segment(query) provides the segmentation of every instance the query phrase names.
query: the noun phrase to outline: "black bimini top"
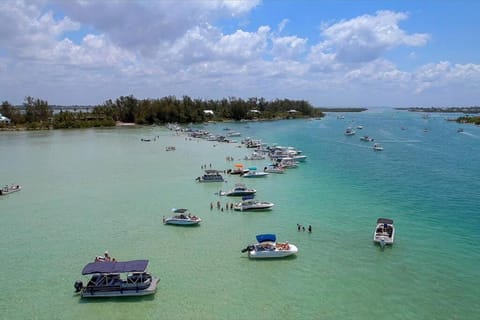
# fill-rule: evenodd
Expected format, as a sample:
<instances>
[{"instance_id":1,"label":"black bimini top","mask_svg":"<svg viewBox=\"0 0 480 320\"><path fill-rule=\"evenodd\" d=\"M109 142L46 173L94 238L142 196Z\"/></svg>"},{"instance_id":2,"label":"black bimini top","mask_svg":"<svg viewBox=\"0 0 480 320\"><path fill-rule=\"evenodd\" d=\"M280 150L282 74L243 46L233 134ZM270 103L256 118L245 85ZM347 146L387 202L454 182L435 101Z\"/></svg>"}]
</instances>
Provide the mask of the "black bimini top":
<instances>
[{"instance_id":1,"label":"black bimini top","mask_svg":"<svg viewBox=\"0 0 480 320\"><path fill-rule=\"evenodd\" d=\"M94 262L89 263L82 269L82 275L85 275L99 273L115 273L138 272L144 272L146 269L148 264L148 260L131 260L133 261L113 262L112 261Z\"/></svg>"},{"instance_id":2,"label":"black bimini top","mask_svg":"<svg viewBox=\"0 0 480 320\"><path fill-rule=\"evenodd\" d=\"M392 219L382 218L378 218L377 223L378 224L382 223L383 224L393 224L393 220Z\"/></svg>"}]
</instances>

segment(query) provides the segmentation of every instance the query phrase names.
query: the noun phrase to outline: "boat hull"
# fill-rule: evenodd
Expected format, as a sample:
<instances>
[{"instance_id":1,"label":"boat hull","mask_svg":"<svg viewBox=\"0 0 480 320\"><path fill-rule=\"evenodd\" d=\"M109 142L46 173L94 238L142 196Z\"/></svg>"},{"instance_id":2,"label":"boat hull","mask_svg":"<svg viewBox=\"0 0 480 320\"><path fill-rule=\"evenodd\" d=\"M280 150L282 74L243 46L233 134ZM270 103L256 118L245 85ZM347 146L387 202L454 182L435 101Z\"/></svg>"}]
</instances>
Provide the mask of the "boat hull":
<instances>
[{"instance_id":1,"label":"boat hull","mask_svg":"<svg viewBox=\"0 0 480 320\"><path fill-rule=\"evenodd\" d=\"M255 191L230 191L232 192L228 192L224 195L229 196L237 196L235 197L242 196L246 196L253 195L257 192Z\"/></svg>"},{"instance_id":2,"label":"boat hull","mask_svg":"<svg viewBox=\"0 0 480 320\"><path fill-rule=\"evenodd\" d=\"M143 296L155 294L157 289L157 285L160 279L152 276L152 281L148 287L143 289L138 289L137 287L129 286L122 287L104 288L98 288L92 289L88 287L83 288L80 294L82 298L95 298L118 297Z\"/></svg>"},{"instance_id":3,"label":"boat hull","mask_svg":"<svg viewBox=\"0 0 480 320\"><path fill-rule=\"evenodd\" d=\"M200 220L189 220L171 219L166 219L164 223L166 224L177 225L196 225L200 223L202 221Z\"/></svg>"},{"instance_id":4,"label":"boat hull","mask_svg":"<svg viewBox=\"0 0 480 320\"><path fill-rule=\"evenodd\" d=\"M22 187L20 186L16 186L18 187L9 188L5 188L1 190L0 191L0 196L2 196L17 192L22 190Z\"/></svg>"},{"instance_id":5,"label":"boat hull","mask_svg":"<svg viewBox=\"0 0 480 320\"><path fill-rule=\"evenodd\" d=\"M291 244L289 244L289 249L287 250L281 250L277 249L273 250L252 250L248 251L248 257L252 259L267 259L284 258L295 254L298 253L298 249L295 245Z\"/></svg>"},{"instance_id":6,"label":"boat hull","mask_svg":"<svg viewBox=\"0 0 480 320\"><path fill-rule=\"evenodd\" d=\"M241 176L244 178L260 178L265 177L269 174L266 172L259 172L255 173L248 173Z\"/></svg>"}]
</instances>

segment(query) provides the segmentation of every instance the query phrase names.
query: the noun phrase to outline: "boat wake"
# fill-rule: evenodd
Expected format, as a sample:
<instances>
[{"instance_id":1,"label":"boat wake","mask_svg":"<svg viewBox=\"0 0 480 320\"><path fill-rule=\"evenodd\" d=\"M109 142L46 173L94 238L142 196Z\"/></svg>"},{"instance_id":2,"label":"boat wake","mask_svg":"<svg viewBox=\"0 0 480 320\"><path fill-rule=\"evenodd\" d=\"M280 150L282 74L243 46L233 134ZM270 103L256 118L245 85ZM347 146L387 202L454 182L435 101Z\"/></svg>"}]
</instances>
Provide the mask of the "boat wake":
<instances>
[{"instance_id":1,"label":"boat wake","mask_svg":"<svg viewBox=\"0 0 480 320\"><path fill-rule=\"evenodd\" d=\"M461 132L460 134L469 136L476 139L480 139L480 137L474 134L467 132L463 131L465 132Z\"/></svg>"},{"instance_id":2,"label":"boat wake","mask_svg":"<svg viewBox=\"0 0 480 320\"><path fill-rule=\"evenodd\" d=\"M382 143L419 143L423 141L420 140L382 140Z\"/></svg>"}]
</instances>

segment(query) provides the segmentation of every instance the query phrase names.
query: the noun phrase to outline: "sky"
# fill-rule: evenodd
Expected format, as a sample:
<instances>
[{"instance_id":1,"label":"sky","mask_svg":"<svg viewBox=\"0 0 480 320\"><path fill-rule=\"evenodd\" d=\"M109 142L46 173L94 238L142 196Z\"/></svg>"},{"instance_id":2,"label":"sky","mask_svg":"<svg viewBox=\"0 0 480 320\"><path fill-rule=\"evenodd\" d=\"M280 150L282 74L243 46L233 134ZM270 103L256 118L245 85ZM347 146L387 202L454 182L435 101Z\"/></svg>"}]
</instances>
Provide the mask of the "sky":
<instances>
[{"instance_id":1,"label":"sky","mask_svg":"<svg viewBox=\"0 0 480 320\"><path fill-rule=\"evenodd\" d=\"M170 96L210 99L263 97L268 100L281 99L306 100L316 107L390 107L432 106L439 107L480 105L480 1L474 0L265 0L140 0L136 1L118 0L2 0L0 4L0 101L18 105L28 96L45 100L51 105L99 105L110 99L131 95L139 99L152 99Z\"/></svg>"}]
</instances>

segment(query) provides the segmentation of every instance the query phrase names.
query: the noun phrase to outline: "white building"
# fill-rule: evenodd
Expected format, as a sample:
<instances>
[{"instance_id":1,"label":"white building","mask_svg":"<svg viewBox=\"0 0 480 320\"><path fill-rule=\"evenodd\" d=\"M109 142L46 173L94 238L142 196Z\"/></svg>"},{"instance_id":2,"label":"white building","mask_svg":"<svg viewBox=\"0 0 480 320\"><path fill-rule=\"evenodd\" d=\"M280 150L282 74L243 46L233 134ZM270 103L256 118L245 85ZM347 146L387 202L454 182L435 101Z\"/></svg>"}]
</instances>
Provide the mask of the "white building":
<instances>
[{"instance_id":1,"label":"white building","mask_svg":"<svg viewBox=\"0 0 480 320\"><path fill-rule=\"evenodd\" d=\"M213 110L204 110L204 114L206 115L213 116L214 114Z\"/></svg>"}]
</instances>

